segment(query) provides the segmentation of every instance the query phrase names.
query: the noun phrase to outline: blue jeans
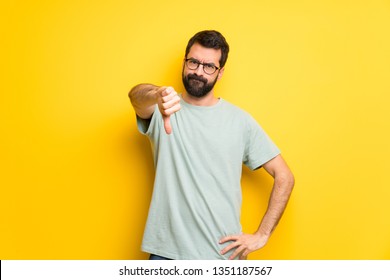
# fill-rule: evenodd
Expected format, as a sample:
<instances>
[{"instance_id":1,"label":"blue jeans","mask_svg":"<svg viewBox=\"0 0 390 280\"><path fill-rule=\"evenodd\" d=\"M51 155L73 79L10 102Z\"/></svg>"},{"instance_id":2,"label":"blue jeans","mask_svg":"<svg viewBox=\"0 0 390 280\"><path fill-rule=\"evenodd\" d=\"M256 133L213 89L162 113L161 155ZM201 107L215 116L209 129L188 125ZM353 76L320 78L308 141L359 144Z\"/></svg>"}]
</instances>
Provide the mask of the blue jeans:
<instances>
[{"instance_id":1,"label":"blue jeans","mask_svg":"<svg viewBox=\"0 0 390 280\"><path fill-rule=\"evenodd\" d=\"M171 259L160 256L152 254L151 254L149 258L149 260L173 260Z\"/></svg>"}]
</instances>

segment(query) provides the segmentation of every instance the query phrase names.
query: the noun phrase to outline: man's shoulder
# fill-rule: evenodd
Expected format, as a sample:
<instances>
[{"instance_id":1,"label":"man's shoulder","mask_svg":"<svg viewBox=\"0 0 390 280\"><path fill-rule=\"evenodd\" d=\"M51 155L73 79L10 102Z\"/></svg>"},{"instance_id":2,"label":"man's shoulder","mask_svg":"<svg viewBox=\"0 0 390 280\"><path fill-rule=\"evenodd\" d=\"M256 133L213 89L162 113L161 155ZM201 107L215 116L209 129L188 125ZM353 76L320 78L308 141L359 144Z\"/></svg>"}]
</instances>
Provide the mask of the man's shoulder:
<instances>
[{"instance_id":1,"label":"man's shoulder","mask_svg":"<svg viewBox=\"0 0 390 280\"><path fill-rule=\"evenodd\" d=\"M231 102L224 99L221 100L223 100L224 108L225 110L230 112L230 113L238 115L236 116L241 116L245 118L251 118L251 114L244 109L235 104L231 103Z\"/></svg>"}]
</instances>

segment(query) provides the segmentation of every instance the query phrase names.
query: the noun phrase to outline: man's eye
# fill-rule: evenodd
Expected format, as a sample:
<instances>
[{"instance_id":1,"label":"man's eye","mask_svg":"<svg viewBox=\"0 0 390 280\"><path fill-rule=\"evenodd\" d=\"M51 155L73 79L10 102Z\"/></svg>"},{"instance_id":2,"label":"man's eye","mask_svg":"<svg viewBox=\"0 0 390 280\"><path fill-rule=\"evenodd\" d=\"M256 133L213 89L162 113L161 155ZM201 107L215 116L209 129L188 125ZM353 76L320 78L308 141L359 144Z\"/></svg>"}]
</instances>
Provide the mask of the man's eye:
<instances>
[{"instance_id":1,"label":"man's eye","mask_svg":"<svg viewBox=\"0 0 390 280\"><path fill-rule=\"evenodd\" d=\"M204 67L210 70L214 70L215 68L216 67L212 64L204 64Z\"/></svg>"}]
</instances>

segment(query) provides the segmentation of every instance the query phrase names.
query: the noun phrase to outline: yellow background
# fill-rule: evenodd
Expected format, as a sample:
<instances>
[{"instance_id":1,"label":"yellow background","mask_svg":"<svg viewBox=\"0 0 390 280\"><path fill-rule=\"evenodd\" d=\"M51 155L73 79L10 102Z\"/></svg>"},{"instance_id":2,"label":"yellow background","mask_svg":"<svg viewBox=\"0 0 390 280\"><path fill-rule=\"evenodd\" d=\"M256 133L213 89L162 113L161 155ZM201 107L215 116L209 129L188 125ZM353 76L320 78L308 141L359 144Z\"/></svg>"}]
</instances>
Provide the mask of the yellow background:
<instances>
[{"instance_id":1,"label":"yellow background","mask_svg":"<svg viewBox=\"0 0 390 280\"><path fill-rule=\"evenodd\" d=\"M296 177L296 187L284 217L269 243L264 249L251 255L251 259L390 259L390 190L389 186L390 130L390 1L280 1L147 1L2 1L0 5L1 51L1 113L0 240L0 259L144 259L148 256L139 250L151 193L153 178L153 165L148 140L137 132L134 114L126 94L132 86L141 82L170 85L182 92L181 69L186 43L195 32L205 29L217 29L226 36L231 49L224 76L217 85L216 94L246 110L254 116L280 148ZM253 232L264 212L272 182L263 171L251 172L244 167L242 223L245 231Z\"/></svg>"}]
</instances>

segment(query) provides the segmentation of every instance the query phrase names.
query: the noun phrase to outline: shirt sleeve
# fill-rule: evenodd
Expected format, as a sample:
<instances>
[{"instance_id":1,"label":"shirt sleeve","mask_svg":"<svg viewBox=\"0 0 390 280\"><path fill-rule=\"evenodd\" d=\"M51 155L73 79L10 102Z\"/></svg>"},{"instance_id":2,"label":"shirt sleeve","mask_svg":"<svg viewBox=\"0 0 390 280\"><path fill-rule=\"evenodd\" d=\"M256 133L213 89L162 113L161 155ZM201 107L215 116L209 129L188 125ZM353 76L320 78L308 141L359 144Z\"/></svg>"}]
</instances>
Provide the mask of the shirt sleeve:
<instances>
[{"instance_id":1,"label":"shirt sleeve","mask_svg":"<svg viewBox=\"0 0 390 280\"><path fill-rule=\"evenodd\" d=\"M152 135L156 128L157 129L159 126L159 119L160 113L158 109L158 108L157 104L154 111L150 119L143 119L136 115L137 121L137 125L138 131L142 134L149 136Z\"/></svg>"},{"instance_id":2,"label":"shirt sleeve","mask_svg":"<svg viewBox=\"0 0 390 280\"><path fill-rule=\"evenodd\" d=\"M280 154L280 150L278 148L269 137L259 124L250 116L248 116L247 125L245 147L244 155L243 159L243 163L247 166L252 170L254 170L260 167L267 162L275 157Z\"/></svg>"}]
</instances>

